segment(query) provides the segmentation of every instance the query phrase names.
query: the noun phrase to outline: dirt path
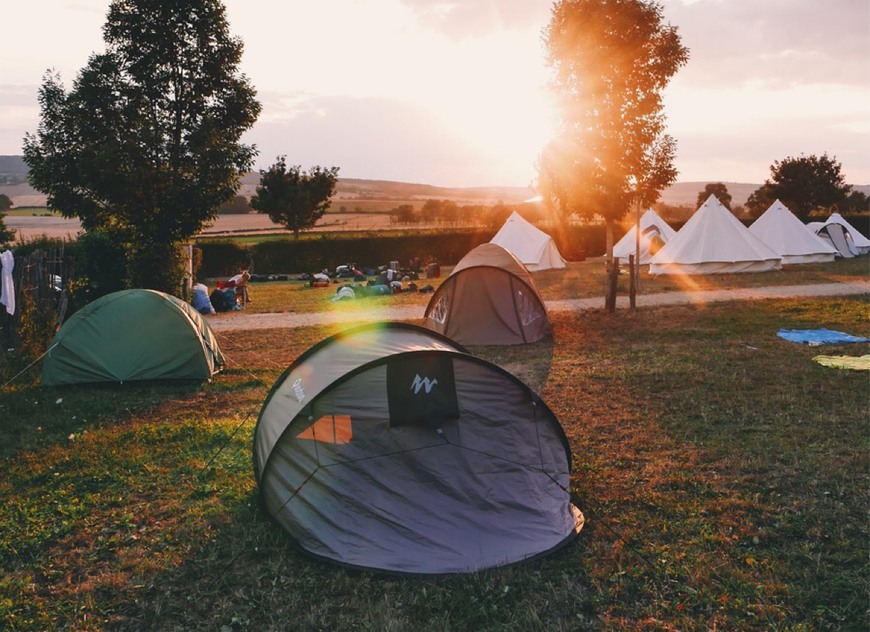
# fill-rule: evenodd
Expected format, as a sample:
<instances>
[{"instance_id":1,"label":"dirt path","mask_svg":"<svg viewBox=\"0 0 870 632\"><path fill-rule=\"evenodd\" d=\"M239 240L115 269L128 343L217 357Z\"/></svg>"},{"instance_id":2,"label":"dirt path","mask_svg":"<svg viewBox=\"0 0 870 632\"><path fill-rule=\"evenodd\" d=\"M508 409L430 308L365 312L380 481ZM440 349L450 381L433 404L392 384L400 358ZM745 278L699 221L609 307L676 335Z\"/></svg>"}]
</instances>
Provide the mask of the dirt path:
<instances>
[{"instance_id":1,"label":"dirt path","mask_svg":"<svg viewBox=\"0 0 870 632\"><path fill-rule=\"evenodd\" d=\"M404 306L352 311L303 313L266 313L250 314L242 312L225 313L207 317L208 322L215 331L285 328L323 324L379 320L386 321L423 319L423 306ZM801 285L691 292L671 292L642 295L637 296L637 304L639 308L690 303L699 304L740 300L758 300L778 298L836 296L870 294L870 279L856 282ZM603 308L603 298L590 298L552 301L546 301L548 311L577 311ZM627 309L629 305L628 297L620 296L617 301L617 308Z\"/></svg>"}]
</instances>

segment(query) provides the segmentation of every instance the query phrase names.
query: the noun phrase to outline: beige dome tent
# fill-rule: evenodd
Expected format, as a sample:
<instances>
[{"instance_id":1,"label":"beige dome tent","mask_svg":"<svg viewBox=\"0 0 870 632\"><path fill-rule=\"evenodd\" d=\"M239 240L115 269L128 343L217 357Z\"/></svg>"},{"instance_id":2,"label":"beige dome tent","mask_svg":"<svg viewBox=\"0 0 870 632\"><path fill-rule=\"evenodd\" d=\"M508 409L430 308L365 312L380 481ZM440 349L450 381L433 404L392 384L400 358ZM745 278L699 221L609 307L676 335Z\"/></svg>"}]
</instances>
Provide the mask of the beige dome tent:
<instances>
[{"instance_id":1,"label":"beige dome tent","mask_svg":"<svg viewBox=\"0 0 870 632\"><path fill-rule=\"evenodd\" d=\"M781 256L768 247L736 218L715 196L711 195L678 232L650 261L649 274L670 274L699 275L706 274L754 272L781 269Z\"/></svg>"},{"instance_id":2,"label":"beige dome tent","mask_svg":"<svg viewBox=\"0 0 870 632\"><path fill-rule=\"evenodd\" d=\"M659 249L676 235L676 231L652 209L648 209L640 218L640 248L639 265L647 265L652 257ZM629 256L637 254L637 245L636 241L637 227L636 222L631 228L613 247L613 256L618 257L627 263Z\"/></svg>"},{"instance_id":3,"label":"beige dome tent","mask_svg":"<svg viewBox=\"0 0 870 632\"><path fill-rule=\"evenodd\" d=\"M571 542L583 526L583 516L569 501L571 454L563 429L547 405L518 379L497 366L464 352L455 342L422 327L399 323L369 323L325 339L302 354L280 377L265 400L254 433L253 453L258 489L265 508L304 551L324 560L357 568L404 574L443 574L473 572L540 557Z\"/></svg>"},{"instance_id":4,"label":"beige dome tent","mask_svg":"<svg viewBox=\"0 0 870 632\"><path fill-rule=\"evenodd\" d=\"M534 226L514 210L490 242L501 246L510 252L532 272L550 269L565 269L566 264L551 236Z\"/></svg>"},{"instance_id":5,"label":"beige dome tent","mask_svg":"<svg viewBox=\"0 0 870 632\"><path fill-rule=\"evenodd\" d=\"M552 334L552 329L545 305L527 268L512 254L503 247L490 242L478 246L465 255L431 297L424 314L425 326L465 345L501 345L531 343Z\"/></svg>"},{"instance_id":6,"label":"beige dome tent","mask_svg":"<svg viewBox=\"0 0 870 632\"><path fill-rule=\"evenodd\" d=\"M782 256L782 265L787 265L833 261L838 250L820 238L788 209L780 200L776 200L748 229L773 250Z\"/></svg>"}]
</instances>

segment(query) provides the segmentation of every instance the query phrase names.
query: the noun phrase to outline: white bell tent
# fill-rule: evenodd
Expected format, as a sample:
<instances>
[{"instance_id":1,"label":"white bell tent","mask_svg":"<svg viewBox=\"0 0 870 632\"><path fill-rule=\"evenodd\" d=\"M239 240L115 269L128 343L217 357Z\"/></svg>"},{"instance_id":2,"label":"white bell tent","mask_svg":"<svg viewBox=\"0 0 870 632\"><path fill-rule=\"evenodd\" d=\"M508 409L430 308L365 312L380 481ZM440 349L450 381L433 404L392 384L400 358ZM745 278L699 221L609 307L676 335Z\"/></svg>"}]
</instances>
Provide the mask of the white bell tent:
<instances>
[{"instance_id":1,"label":"white bell tent","mask_svg":"<svg viewBox=\"0 0 870 632\"><path fill-rule=\"evenodd\" d=\"M825 262L834 260L837 251L830 243L826 243L794 215L780 200L776 200L748 229L773 250L782 256L783 265Z\"/></svg>"},{"instance_id":2,"label":"white bell tent","mask_svg":"<svg viewBox=\"0 0 870 632\"><path fill-rule=\"evenodd\" d=\"M501 246L510 252L531 272L549 269L565 269L566 264L551 236L534 226L515 211L508 218L490 242Z\"/></svg>"},{"instance_id":3,"label":"white bell tent","mask_svg":"<svg viewBox=\"0 0 870 632\"><path fill-rule=\"evenodd\" d=\"M640 218L639 266L649 264L652 256L676 235L676 231L652 209L648 209ZM627 262L630 255L635 255L637 251L637 224L635 223L627 233L614 245L613 256Z\"/></svg>"},{"instance_id":4,"label":"white bell tent","mask_svg":"<svg viewBox=\"0 0 870 632\"><path fill-rule=\"evenodd\" d=\"M830 243L838 251L839 257L850 258L870 253L870 240L849 223L838 213L832 213L825 222L812 222L807 225L815 234L825 241Z\"/></svg>"},{"instance_id":5,"label":"white bell tent","mask_svg":"<svg viewBox=\"0 0 870 632\"><path fill-rule=\"evenodd\" d=\"M781 269L781 256L768 247L736 218L715 196L711 195L678 232L651 260L649 271L651 275L668 274L701 275L706 274L756 272Z\"/></svg>"}]
</instances>

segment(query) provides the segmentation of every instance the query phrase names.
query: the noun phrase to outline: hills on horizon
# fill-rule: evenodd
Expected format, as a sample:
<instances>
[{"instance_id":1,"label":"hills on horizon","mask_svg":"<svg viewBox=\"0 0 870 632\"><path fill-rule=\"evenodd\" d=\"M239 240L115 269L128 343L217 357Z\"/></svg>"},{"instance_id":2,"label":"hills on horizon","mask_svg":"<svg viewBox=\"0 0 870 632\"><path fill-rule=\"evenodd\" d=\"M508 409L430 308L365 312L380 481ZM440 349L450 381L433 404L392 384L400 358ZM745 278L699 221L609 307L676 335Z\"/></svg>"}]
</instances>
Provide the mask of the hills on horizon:
<instances>
[{"instance_id":1,"label":"hills on horizon","mask_svg":"<svg viewBox=\"0 0 870 632\"><path fill-rule=\"evenodd\" d=\"M458 203L473 204L493 204L499 202L507 204L520 204L535 196L535 191L531 187L509 186L448 187L426 184L374 179L339 178L334 198L335 202L359 200L385 200L406 201L436 199L452 200ZM45 206L45 196L32 188L26 181L28 170L22 156L0 156L0 193L6 194L17 207ZM760 187L762 183L726 182L717 180L678 182L665 189L659 198L662 203L674 206L696 206L698 194L711 182L722 182L730 193L733 205L744 205L751 194ZM239 194L249 197L254 194L259 178L259 173L253 172L243 175ZM852 185L854 189L870 195L870 185Z\"/></svg>"}]
</instances>

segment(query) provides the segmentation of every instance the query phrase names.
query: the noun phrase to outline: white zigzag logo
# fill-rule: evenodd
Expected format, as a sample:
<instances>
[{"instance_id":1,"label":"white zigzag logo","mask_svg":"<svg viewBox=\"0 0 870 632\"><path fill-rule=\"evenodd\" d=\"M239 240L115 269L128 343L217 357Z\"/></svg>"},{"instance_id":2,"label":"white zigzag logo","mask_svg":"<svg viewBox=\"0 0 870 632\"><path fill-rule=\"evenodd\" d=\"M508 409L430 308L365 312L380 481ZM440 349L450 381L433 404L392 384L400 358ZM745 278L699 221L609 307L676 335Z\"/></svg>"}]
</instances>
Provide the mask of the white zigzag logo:
<instances>
[{"instance_id":1,"label":"white zigzag logo","mask_svg":"<svg viewBox=\"0 0 870 632\"><path fill-rule=\"evenodd\" d=\"M416 394L420 393L421 388L425 388L425 393L429 394L434 386L438 384L437 379L421 378L419 374L417 374L412 382L411 389Z\"/></svg>"}]
</instances>

